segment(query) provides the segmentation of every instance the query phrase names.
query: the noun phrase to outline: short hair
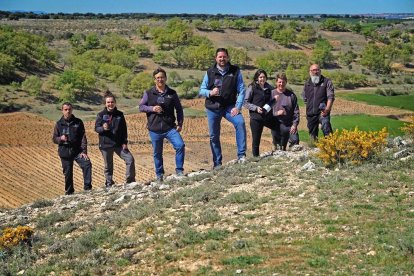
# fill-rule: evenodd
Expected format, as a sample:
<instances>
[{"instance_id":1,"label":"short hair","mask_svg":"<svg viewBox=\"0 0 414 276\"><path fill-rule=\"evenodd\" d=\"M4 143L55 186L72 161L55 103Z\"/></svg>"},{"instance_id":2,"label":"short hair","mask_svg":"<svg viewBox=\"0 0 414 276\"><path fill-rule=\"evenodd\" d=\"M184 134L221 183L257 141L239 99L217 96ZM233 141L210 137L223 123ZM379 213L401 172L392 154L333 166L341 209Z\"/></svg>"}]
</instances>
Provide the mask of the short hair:
<instances>
[{"instance_id":1,"label":"short hair","mask_svg":"<svg viewBox=\"0 0 414 276\"><path fill-rule=\"evenodd\" d=\"M116 103L116 99L114 95L110 90L106 90L103 97L104 101L104 103L106 103L106 99L109 98L113 98Z\"/></svg>"},{"instance_id":2,"label":"short hair","mask_svg":"<svg viewBox=\"0 0 414 276\"><path fill-rule=\"evenodd\" d=\"M227 56L229 56L228 51L226 48L218 48L216 51L215 57L216 56L218 56L216 55L220 52L225 52Z\"/></svg>"},{"instance_id":3,"label":"short hair","mask_svg":"<svg viewBox=\"0 0 414 276\"><path fill-rule=\"evenodd\" d=\"M73 109L73 105L69 102L64 102L63 104L62 102L61 109L63 109L63 106L67 105L68 106L72 107Z\"/></svg>"},{"instance_id":4,"label":"short hair","mask_svg":"<svg viewBox=\"0 0 414 276\"><path fill-rule=\"evenodd\" d=\"M281 79L287 82L287 77L285 73L277 73L276 76L276 82L277 80L277 79Z\"/></svg>"},{"instance_id":5,"label":"short hair","mask_svg":"<svg viewBox=\"0 0 414 276\"><path fill-rule=\"evenodd\" d=\"M158 67L158 68L154 70L152 76L153 74L153 77L159 73L163 73L165 77L166 75L167 77L166 71L160 67Z\"/></svg>"}]
</instances>

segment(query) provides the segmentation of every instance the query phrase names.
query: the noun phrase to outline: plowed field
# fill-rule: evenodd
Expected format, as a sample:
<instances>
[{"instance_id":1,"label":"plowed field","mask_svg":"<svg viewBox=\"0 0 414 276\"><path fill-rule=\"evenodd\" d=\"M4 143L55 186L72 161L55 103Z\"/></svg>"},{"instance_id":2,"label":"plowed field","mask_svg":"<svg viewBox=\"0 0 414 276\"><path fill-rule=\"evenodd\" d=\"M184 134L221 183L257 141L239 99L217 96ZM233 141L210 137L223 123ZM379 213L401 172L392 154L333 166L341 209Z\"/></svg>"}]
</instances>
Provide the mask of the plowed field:
<instances>
[{"instance_id":1,"label":"plowed field","mask_svg":"<svg viewBox=\"0 0 414 276\"><path fill-rule=\"evenodd\" d=\"M0 114L0 207L16 207L43 198L53 198L64 193L63 175L60 160L57 154L57 146L52 141L52 134L54 122L39 116L27 113ZM186 118L182 134L186 145L186 153L185 168L186 172L203 169L210 169L212 165L207 123L207 118ZM146 119L145 114L126 115L128 126L130 149L136 160L137 181L142 182L148 181L154 178L152 148L146 127ZM104 181L102 156L98 148L98 137L94 130L94 121L89 121L84 123L87 133L89 154L93 167L93 183L94 188L103 186ZM334 114L341 114L363 113L381 115L397 115L405 111L351 102L338 98L334 106ZM224 162L236 158L236 153L234 129L227 121L223 119L221 137ZM164 151L164 162L167 175L175 172L175 166L174 151L170 144L165 144ZM114 178L117 183L123 183L125 166L119 158L114 156ZM262 137L261 152L272 149L270 133L266 128ZM75 165L74 169L75 191L82 191L83 187L81 170ZM182 101L186 106L195 109L203 110L203 100L198 99L191 101ZM251 138L248 115L244 109L244 116L246 120L248 155L250 155ZM305 118L301 117L300 129L304 130L306 126Z\"/></svg>"},{"instance_id":2,"label":"plowed field","mask_svg":"<svg viewBox=\"0 0 414 276\"><path fill-rule=\"evenodd\" d=\"M0 127L1 131L0 142L0 207L16 207L40 199L53 198L64 193L64 180L60 160L57 154L57 145L53 144L52 137L54 122L29 113L0 114ZM186 153L185 168L186 172L203 169L210 169L212 166L206 118L186 118L182 134L186 145ZM137 181L142 182L148 181L154 178L152 148L146 127L146 118L144 114L126 116L130 143L129 147L136 160ZM93 170L93 187L102 187L104 183L103 166L103 160L97 144L98 142L97 135L94 131L94 122L85 122L88 141L88 152L92 162ZM234 131L233 127L224 120L222 130L222 142L224 161L236 158ZM166 174L173 174L175 170L175 153L170 144L165 144L164 151L164 161ZM124 181L125 166L121 159L114 156L114 179L118 184ZM74 171L75 191L82 191L83 185L81 169L75 164ZM271 149L271 139L268 134L264 139L262 149Z\"/></svg>"}]
</instances>

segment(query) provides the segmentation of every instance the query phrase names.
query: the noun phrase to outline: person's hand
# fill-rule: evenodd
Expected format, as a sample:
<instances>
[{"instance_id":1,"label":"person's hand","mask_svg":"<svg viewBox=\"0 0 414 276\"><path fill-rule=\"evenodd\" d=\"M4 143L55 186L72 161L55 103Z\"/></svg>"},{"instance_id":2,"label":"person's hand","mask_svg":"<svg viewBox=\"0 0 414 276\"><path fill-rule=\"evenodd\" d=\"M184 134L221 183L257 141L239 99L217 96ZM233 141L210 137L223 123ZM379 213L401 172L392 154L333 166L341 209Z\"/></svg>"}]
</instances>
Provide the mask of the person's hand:
<instances>
[{"instance_id":1,"label":"person's hand","mask_svg":"<svg viewBox=\"0 0 414 276\"><path fill-rule=\"evenodd\" d=\"M177 132L181 132L182 128L182 126L177 126L176 128Z\"/></svg>"},{"instance_id":2,"label":"person's hand","mask_svg":"<svg viewBox=\"0 0 414 276\"><path fill-rule=\"evenodd\" d=\"M285 109L281 109L279 110L278 110L276 114L277 114L277 116L287 115L286 114L286 113Z\"/></svg>"},{"instance_id":3,"label":"person's hand","mask_svg":"<svg viewBox=\"0 0 414 276\"><path fill-rule=\"evenodd\" d=\"M68 141L68 137L65 135L61 135L60 138L60 140L64 142Z\"/></svg>"},{"instance_id":4,"label":"person's hand","mask_svg":"<svg viewBox=\"0 0 414 276\"><path fill-rule=\"evenodd\" d=\"M104 130L109 130L109 125L106 121L104 124L103 122L103 126L102 124Z\"/></svg>"},{"instance_id":5,"label":"person's hand","mask_svg":"<svg viewBox=\"0 0 414 276\"><path fill-rule=\"evenodd\" d=\"M161 106L157 105L153 107L153 112L159 113L163 112L163 110Z\"/></svg>"},{"instance_id":6,"label":"person's hand","mask_svg":"<svg viewBox=\"0 0 414 276\"><path fill-rule=\"evenodd\" d=\"M321 113L323 117L325 117L329 115L330 111L327 107L326 109L322 110Z\"/></svg>"},{"instance_id":7,"label":"person's hand","mask_svg":"<svg viewBox=\"0 0 414 276\"><path fill-rule=\"evenodd\" d=\"M274 97L275 100L278 101L280 96L279 94L276 94Z\"/></svg>"},{"instance_id":8,"label":"person's hand","mask_svg":"<svg viewBox=\"0 0 414 276\"><path fill-rule=\"evenodd\" d=\"M210 97L215 96L219 96L220 92L219 88L216 87L212 89L209 94L210 94Z\"/></svg>"},{"instance_id":9,"label":"person's hand","mask_svg":"<svg viewBox=\"0 0 414 276\"><path fill-rule=\"evenodd\" d=\"M86 160L89 160L89 158L87 154L85 153L80 153L80 157Z\"/></svg>"},{"instance_id":10,"label":"person's hand","mask_svg":"<svg viewBox=\"0 0 414 276\"><path fill-rule=\"evenodd\" d=\"M293 125L292 125L290 129L290 134L296 134L297 132L297 126Z\"/></svg>"},{"instance_id":11,"label":"person's hand","mask_svg":"<svg viewBox=\"0 0 414 276\"><path fill-rule=\"evenodd\" d=\"M240 112L240 110L238 108L234 107L233 109L232 107L231 114L232 118L233 117L239 114Z\"/></svg>"},{"instance_id":12,"label":"person's hand","mask_svg":"<svg viewBox=\"0 0 414 276\"><path fill-rule=\"evenodd\" d=\"M260 115L261 114L263 113L263 109L261 107L257 107L257 111Z\"/></svg>"}]
</instances>

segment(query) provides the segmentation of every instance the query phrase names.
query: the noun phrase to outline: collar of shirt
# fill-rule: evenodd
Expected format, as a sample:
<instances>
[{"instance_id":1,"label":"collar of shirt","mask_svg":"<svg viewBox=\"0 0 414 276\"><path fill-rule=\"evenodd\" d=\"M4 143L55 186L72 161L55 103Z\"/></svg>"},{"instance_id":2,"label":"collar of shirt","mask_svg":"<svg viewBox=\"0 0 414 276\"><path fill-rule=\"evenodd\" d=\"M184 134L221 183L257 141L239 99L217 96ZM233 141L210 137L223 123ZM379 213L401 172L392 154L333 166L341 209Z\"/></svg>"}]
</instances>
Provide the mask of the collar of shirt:
<instances>
[{"instance_id":1,"label":"collar of shirt","mask_svg":"<svg viewBox=\"0 0 414 276\"><path fill-rule=\"evenodd\" d=\"M224 75L229 69L229 64L225 64L227 65L223 68L221 68L217 63L217 66L216 66L220 74Z\"/></svg>"}]
</instances>

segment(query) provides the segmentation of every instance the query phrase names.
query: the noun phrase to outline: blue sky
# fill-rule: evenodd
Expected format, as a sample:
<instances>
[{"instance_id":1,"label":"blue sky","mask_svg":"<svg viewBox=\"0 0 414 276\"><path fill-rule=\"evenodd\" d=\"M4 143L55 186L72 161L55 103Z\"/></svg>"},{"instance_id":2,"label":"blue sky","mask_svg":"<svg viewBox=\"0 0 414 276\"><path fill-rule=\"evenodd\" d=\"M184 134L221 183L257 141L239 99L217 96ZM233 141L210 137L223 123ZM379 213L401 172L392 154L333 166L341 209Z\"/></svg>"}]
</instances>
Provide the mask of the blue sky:
<instances>
[{"instance_id":1,"label":"blue sky","mask_svg":"<svg viewBox=\"0 0 414 276\"><path fill-rule=\"evenodd\" d=\"M0 10L5 10L42 11L50 13L64 12L65 13L72 13L76 12L83 13L89 12L96 13L122 13L126 12L141 13L176 13L237 14L243 15L248 14L349 14L376 13L414 13L414 0L289 0L261 0L257 1L237 0L210 0L206 1L198 0L179 0L175 1L171 0L0 0Z\"/></svg>"}]
</instances>

